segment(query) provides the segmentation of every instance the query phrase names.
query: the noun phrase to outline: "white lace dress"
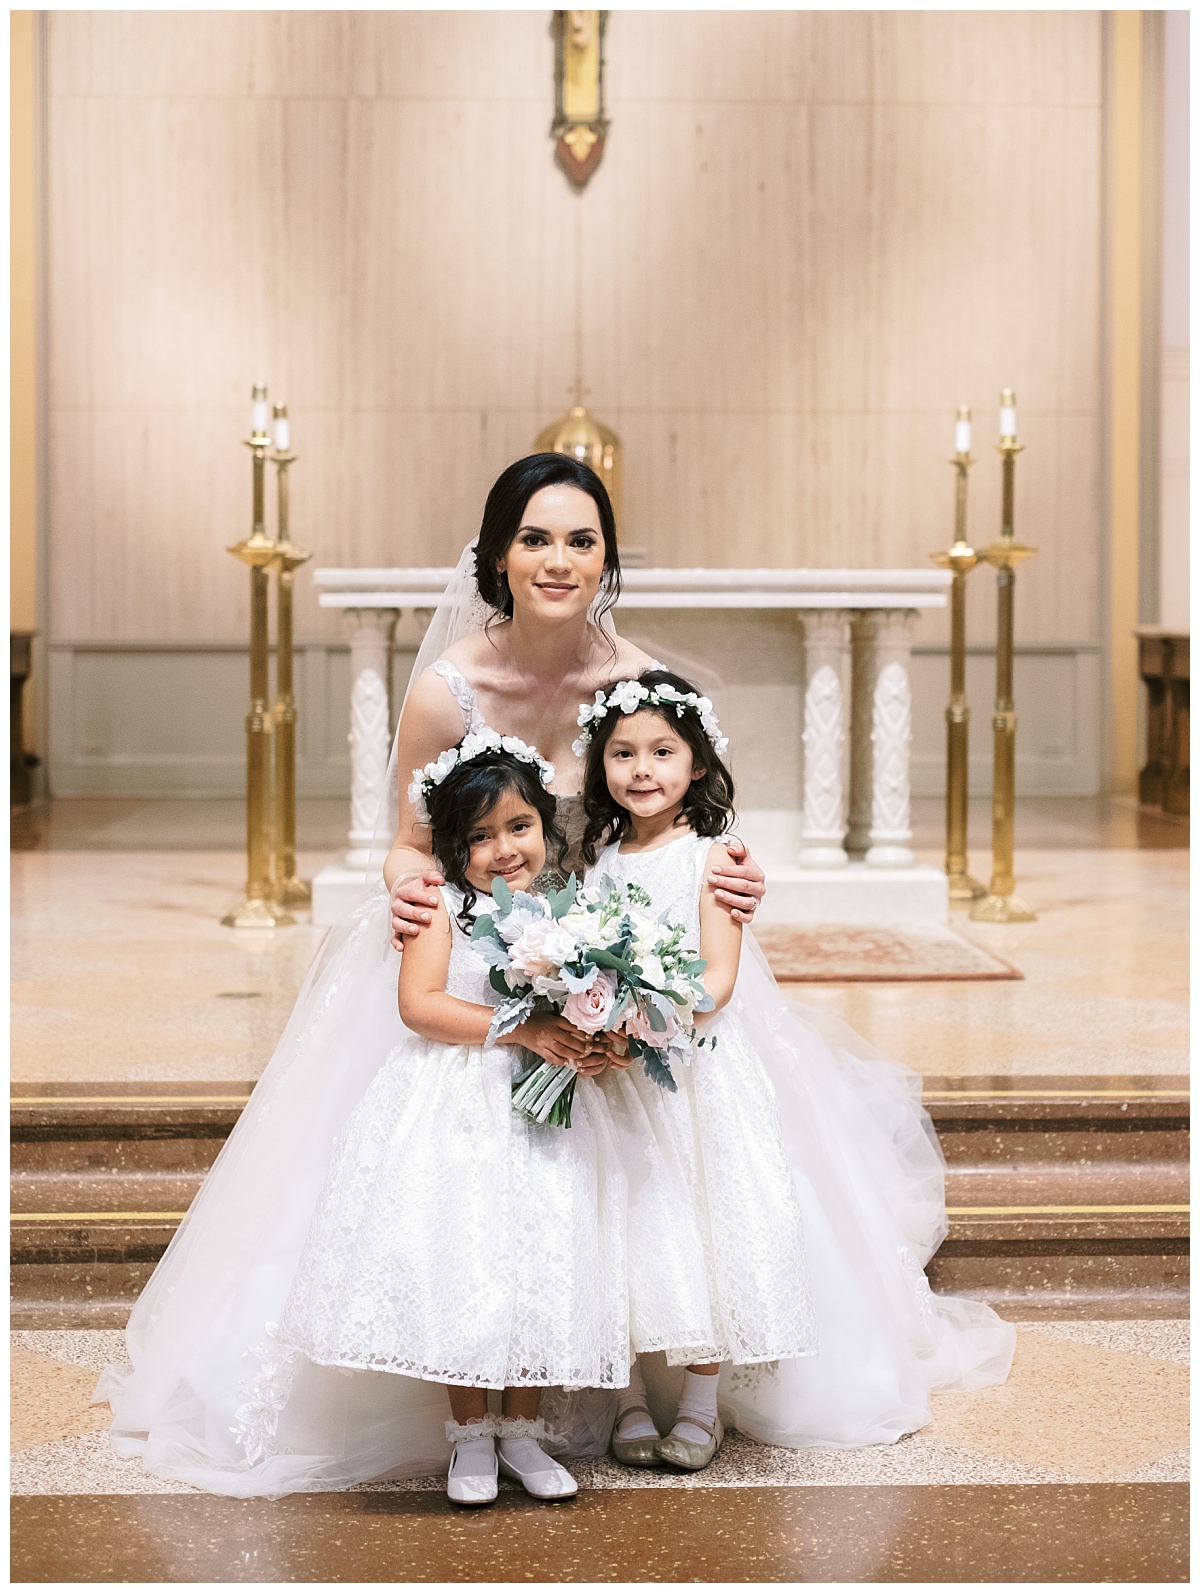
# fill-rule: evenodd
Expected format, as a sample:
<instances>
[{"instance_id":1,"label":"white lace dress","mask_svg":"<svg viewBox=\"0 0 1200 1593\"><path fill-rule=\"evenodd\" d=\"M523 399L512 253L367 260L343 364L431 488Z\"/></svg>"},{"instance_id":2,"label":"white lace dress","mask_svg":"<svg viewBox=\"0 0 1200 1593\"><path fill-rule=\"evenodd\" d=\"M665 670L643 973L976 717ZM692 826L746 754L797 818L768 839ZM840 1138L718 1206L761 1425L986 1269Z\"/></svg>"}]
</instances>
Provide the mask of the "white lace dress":
<instances>
[{"instance_id":1,"label":"white lace dress","mask_svg":"<svg viewBox=\"0 0 1200 1593\"><path fill-rule=\"evenodd\" d=\"M408 1035L394 1048L349 1120L336 1146L280 1324L280 1340L320 1365L395 1372L423 1380L498 1388L515 1385L621 1387L628 1382L629 1338L625 1260L625 1177L603 1093L592 1080L577 1082L570 1130L538 1126L511 1111L511 1084L520 1054L512 1047L451 1046ZM447 992L467 1002L494 1006L487 969L455 917L463 905L460 892L444 887L453 926Z\"/></svg>"},{"instance_id":2,"label":"white lace dress","mask_svg":"<svg viewBox=\"0 0 1200 1593\"><path fill-rule=\"evenodd\" d=\"M646 1167L631 1166L629 1267L632 1341L636 1352L664 1350L669 1364L718 1361L744 1365L813 1354L815 1335L801 1212L784 1149L774 1089L735 1014L721 1015L705 1026L720 1037L716 1050L693 1048L691 1067L676 1067L676 1094L650 1081L639 1062L607 1076L603 1086L628 1141L636 1144L639 1117ZM656 911L688 926L687 945L699 952L699 900L711 842L688 833L654 852L623 858L614 845L601 852L587 880L636 881L650 892Z\"/></svg>"},{"instance_id":3,"label":"white lace dress","mask_svg":"<svg viewBox=\"0 0 1200 1593\"><path fill-rule=\"evenodd\" d=\"M631 1331L635 1350L664 1349L667 1361L721 1359L720 1402L727 1423L762 1441L798 1448L837 1448L892 1442L930 1421L930 1392L1004 1381L1011 1361L1015 1331L980 1302L932 1294L922 1268L945 1234L944 1161L920 1097L920 1078L880 1055L837 1019L784 998L747 929L733 997L705 1026L718 1044L696 1050L673 1095L648 1080L639 1065L603 1080L627 1159L630 1186L629 1257ZM610 846L588 873L644 885L659 912L689 925L693 944L699 946L698 903L712 842L687 834L654 852L625 856ZM669 1410L670 1375L656 1356L643 1365L651 1395Z\"/></svg>"}]
</instances>

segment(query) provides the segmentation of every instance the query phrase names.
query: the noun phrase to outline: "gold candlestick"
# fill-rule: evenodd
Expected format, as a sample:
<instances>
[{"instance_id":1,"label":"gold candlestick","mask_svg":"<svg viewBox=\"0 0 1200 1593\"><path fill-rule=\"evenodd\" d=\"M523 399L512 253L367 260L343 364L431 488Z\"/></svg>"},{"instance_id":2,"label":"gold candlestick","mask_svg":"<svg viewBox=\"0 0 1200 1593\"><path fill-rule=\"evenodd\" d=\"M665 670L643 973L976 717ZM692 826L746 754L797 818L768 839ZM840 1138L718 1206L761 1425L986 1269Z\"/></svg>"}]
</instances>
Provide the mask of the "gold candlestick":
<instances>
[{"instance_id":1,"label":"gold candlestick","mask_svg":"<svg viewBox=\"0 0 1200 1593\"><path fill-rule=\"evenodd\" d=\"M1023 449L1014 435L1002 435L998 450L1002 457L1002 522L1000 538L984 550L982 557L997 570L997 598L996 700L993 716L994 746L993 791L993 869L988 894L970 909L970 919L983 922L1003 923L1036 921L1036 914L1014 893L1015 739L1017 723L1013 694L1015 568L1037 550L1016 541L1014 533L1015 457ZM1015 394L1008 388L1001 395L1002 408L1015 412Z\"/></svg>"},{"instance_id":2,"label":"gold candlestick","mask_svg":"<svg viewBox=\"0 0 1200 1593\"><path fill-rule=\"evenodd\" d=\"M969 725L970 713L965 688L966 579L969 573L980 561L980 557L966 541L968 472L975 462L969 451L957 451L951 462L956 471L955 540L948 550L930 555L936 564L952 571L951 605L950 696L945 713L947 732L946 835L945 871L948 878L948 891L951 901L974 901L986 895L986 888L968 873ZM971 411L965 406L959 406L958 423L970 423Z\"/></svg>"},{"instance_id":3,"label":"gold candlestick","mask_svg":"<svg viewBox=\"0 0 1200 1593\"><path fill-rule=\"evenodd\" d=\"M271 719L269 708L269 644L268 621L269 569L276 556L276 546L265 534L264 488L265 458L270 439L265 431L254 430L244 445L251 449L253 464L253 519L251 537L226 549L251 568L250 703L246 721L247 747L247 881L242 906L222 919L224 925L237 928L274 928L293 924L295 920L273 900L272 874ZM266 401L266 388L254 387L254 402Z\"/></svg>"},{"instance_id":4,"label":"gold candlestick","mask_svg":"<svg viewBox=\"0 0 1200 1593\"><path fill-rule=\"evenodd\" d=\"M277 469L278 536L273 567L277 570L277 690L272 716L274 722L276 847L274 887L275 900L285 907L310 907L312 884L296 876L296 790L295 739L296 709L293 686L293 572L313 555L290 542L288 523L288 468L298 457L287 450L276 450L272 457ZM287 419L286 405L274 407L275 419Z\"/></svg>"}]
</instances>

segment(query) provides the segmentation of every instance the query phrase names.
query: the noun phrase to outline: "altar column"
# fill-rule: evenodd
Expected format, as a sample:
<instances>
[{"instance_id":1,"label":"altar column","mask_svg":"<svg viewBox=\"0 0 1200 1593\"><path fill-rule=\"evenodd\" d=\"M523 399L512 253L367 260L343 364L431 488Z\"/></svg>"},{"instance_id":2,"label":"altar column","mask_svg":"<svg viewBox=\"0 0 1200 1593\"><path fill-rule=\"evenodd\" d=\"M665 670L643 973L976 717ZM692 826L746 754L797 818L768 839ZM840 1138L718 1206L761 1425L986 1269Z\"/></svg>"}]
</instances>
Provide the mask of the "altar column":
<instances>
[{"instance_id":1,"label":"altar column","mask_svg":"<svg viewBox=\"0 0 1200 1593\"><path fill-rule=\"evenodd\" d=\"M843 685L849 630L846 612L837 609L799 610L804 629L806 678L803 741L804 749L804 795L799 862L802 867L844 868L848 861L846 849L845 706Z\"/></svg>"},{"instance_id":2,"label":"altar column","mask_svg":"<svg viewBox=\"0 0 1200 1593\"><path fill-rule=\"evenodd\" d=\"M885 868L912 866L916 858L908 844L911 840L910 773L912 733L911 634L917 612L907 609L879 610L875 619L875 659L871 738L872 794L870 845L865 861L870 866Z\"/></svg>"},{"instance_id":3,"label":"altar column","mask_svg":"<svg viewBox=\"0 0 1200 1593\"><path fill-rule=\"evenodd\" d=\"M391 647L399 612L398 608L346 608L352 627L350 642L351 688L349 741L351 770L351 815L348 852L344 860L346 868L362 868L367 865L386 776L390 750L390 677Z\"/></svg>"}]
</instances>

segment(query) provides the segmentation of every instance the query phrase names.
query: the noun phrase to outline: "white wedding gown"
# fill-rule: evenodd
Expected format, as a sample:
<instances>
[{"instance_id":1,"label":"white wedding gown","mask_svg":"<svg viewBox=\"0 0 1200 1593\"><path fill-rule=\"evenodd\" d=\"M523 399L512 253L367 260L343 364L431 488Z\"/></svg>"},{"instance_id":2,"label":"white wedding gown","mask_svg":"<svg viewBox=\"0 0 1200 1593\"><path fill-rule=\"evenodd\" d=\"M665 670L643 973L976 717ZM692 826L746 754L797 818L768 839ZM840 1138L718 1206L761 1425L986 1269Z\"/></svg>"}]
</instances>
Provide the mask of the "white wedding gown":
<instances>
[{"instance_id":1,"label":"white wedding gown","mask_svg":"<svg viewBox=\"0 0 1200 1593\"><path fill-rule=\"evenodd\" d=\"M94 1396L111 1402L113 1449L156 1474L236 1497L343 1488L367 1479L436 1473L448 1463L447 1396L437 1384L394 1371L319 1365L280 1339L280 1327L339 1138L405 1032L397 1013L398 954L390 946L389 898L380 880L362 906L332 930L315 958L271 1062L132 1312L126 1335L131 1366L107 1369ZM722 1370L722 1400L732 1424L759 1439L799 1447L841 1447L893 1441L927 1423L933 1389L977 1387L1007 1375L1015 1332L981 1304L931 1295L921 1268L946 1233L942 1159L913 1074L884 1059L849 1029L782 998L751 935L746 934L734 1008L770 1084L802 1221L816 1353ZM601 1455L608 1448L614 1395L601 1389L566 1392L555 1386L543 1398L543 1413L558 1437L546 1445L560 1455ZM644 1153L622 1150L633 1196L660 1139L648 1126L659 1103L629 1077L615 1087L612 1119L621 1135L638 1134ZM469 685L444 669L470 727L479 717ZM644 1368L653 1397L671 1377L653 1358ZM638 1250L644 1272L665 1249L667 1230L654 1251ZM574 820L579 799L567 798L559 806ZM669 1168L657 1187L673 1190ZM461 590L470 548L456 578Z\"/></svg>"}]
</instances>

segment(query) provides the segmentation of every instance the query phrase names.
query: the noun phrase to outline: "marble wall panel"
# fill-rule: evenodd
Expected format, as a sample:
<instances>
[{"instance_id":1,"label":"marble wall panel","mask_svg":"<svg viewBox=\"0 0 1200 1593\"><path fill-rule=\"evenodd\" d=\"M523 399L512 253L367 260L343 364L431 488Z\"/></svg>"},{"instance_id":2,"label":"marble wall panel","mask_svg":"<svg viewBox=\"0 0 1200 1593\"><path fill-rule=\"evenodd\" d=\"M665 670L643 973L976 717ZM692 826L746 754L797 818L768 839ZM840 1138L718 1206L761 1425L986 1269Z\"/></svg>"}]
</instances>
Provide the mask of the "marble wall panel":
<instances>
[{"instance_id":1,"label":"marble wall panel","mask_svg":"<svg viewBox=\"0 0 1200 1593\"><path fill-rule=\"evenodd\" d=\"M1000 473L990 445L997 388L1017 387L1026 444L1018 475L1018 526L1042 551L1021 588L1017 634L1032 643L1097 640L1100 578L1100 26L1098 13L613 12L609 37L610 145L581 202L551 162L552 49L546 12L63 12L50 15L52 625L57 638L239 641L246 628L245 575L222 549L247 529L249 470L241 440L250 383L265 378L293 412L295 533L326 565L449 562L474 529L489 481L571 397L578 267L587 401L627 442L627 533L659 563L919 564L951 531L950 418L960 399L973 403L979 424L972 504L977 541L994 530ZM300 638L337 639L301 577ZM972 637L991 637L992 595L977 578L971 596Z\"/></svg>"}]
</instances>

